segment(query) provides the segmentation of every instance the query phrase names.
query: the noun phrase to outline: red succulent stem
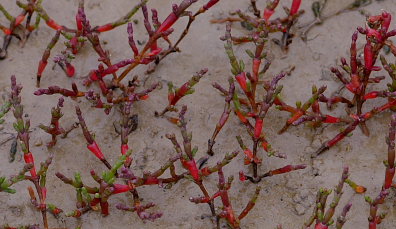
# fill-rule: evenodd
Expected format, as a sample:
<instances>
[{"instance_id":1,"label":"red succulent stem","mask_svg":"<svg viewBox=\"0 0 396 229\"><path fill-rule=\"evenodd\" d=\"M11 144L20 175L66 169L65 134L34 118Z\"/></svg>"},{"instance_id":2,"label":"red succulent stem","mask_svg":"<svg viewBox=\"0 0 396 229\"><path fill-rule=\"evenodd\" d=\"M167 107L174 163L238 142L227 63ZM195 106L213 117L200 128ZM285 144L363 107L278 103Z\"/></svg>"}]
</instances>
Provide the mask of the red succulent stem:
<instances>
[{"instance_id":1,"label":"red succulent stem","mask_svg":"<svg viewBox=\"0 0 396 229\"><path fill-rule=\"evenodd\" d=\"M194 159L189 160L181 159L181 161L183 165L183 167L189 171L191 176L192 176L195 181L197 181L197 182L201 180L199 173L199 170Z\"/></svg>"},{"instance_id":2,"label":"red succulent stem","mask_svg":"<svg viewBox=\"0 0 396 229\"><path fill-rule=\"evenodd\" d=\"M156 31L155 33L159 34L165 32L170 29L179 18L185 11L185 10L195 2L198 0L184 0L178 5L180 6L174 5L173 6L173 12L168 15L168 17L167 17ZM213 5L218 2L211 0L213 1L211 1L207 3L209 7L213 6Z\"/></svg>"},{"instance_id":3,"label":"red succulent stem","mask_svg":"<svg viewBox=\"0 0 396 229\"><path fill-rule=\"evenodd\" d=\"M209 2L205 4L202 8L205 8L203 9L208 10L213 6L219 2L219 0L209 0Z\"/></svg>"},{"instance_id":4,"label":"red succulent stem","mask_svg":"<svg viewBox=\"0 0 396 229\"><path fill-rule=\"evenodd\" d=\"M253 64L252 68L253 78L255 82L258 82L259 70L260 65L261 63L261 59L257 58L254 58L253 60Z\"/></svg>"},{"instance_id":5,"label":"red succulent stem","mask_svg":"<svg viewBox=\"0 0 396 229\"><path fill-rule=\"evenodd\" d=\"M281 1L279 0L275 0L268 2L265 9L264 10L263 16L264 20L268 23L270 17L274 14L275 10L275 9L279 3Z\"/></svg>"},{"instance_id":6,"label":"red succulent stem","mask_svg":"<svg viewBox=\"0 0 396 229\"><path fill-rule=\"evenodd\" d=\"M105 158L101 150L95 141L91 142L93 143L87 145L87 147L95 156L101 160L104 160Z\"/></svg>"},{"instance_id":7,"label":"red succulent stem","mask_svg":"<svg viewBox=\"0 0 396 229\"><path fill-rule=\"evenodd\" d=\"M115 28L113 24L111 23L106 24L101 26L98 26L95 30L99 32L104 32L109 31Z\"/></svg>"},{"instance_id":8,"label":"red succulent stem","mask_svg":"<svg viewBox=\"0 0 396 229\"><path fill-rule=\"evenodd\" d=\"M293 0L290 10L290 16L291 16L295 15L298 11L300 7L302 0Z\"/></svg>"},{"instance_id":9,"label":"red succulent stem","mask_svg":"<svg viewBox=\"0 0 396 229\"><path fill-rule=\"evenodd\" d=\"M130 186L125 184L113 184L113 187L114 189L112 193L115 194L126 192L134 188Z\"/></svg>"},{"instance_id":10,"label":"red succulent stem","mask_svg":"<svg viewBox=\"0 0 396 229\"><path fill-rule=\"evenodd\" d=\"M19 15L15 18L15 22L14 26L16 27L22 23L22 22L25 18L27 12L25 12Z\"/></svg>"},{"instance_id":11,"label":"red succulent stem","mask_svg":"<svg viewBox=\"0 0 396 229\"><path fill-rule=\"evenodd\" d=\"M328 226L320 222L315 225L315 229L328 229Z\"/></svg>"},{"instance_id":12,"label":"red succulent stem","mask_svg":"<svg viewBox=\"0 0 396 229\"><path fill-rule=\"evenodd\" d=\"M33 166L30 171L31 176L34 178L38 177L37 176L36 170L34 164L34 158L32 153L30 152L24 154L24 160L26 164L32 164Z\"/></svg>"},{"instance_id":13,"label":"red succulent stem","mask_svg":"<svg viewBox=\"0 0 396 229\"><path fill-rule=\"evenodd\" d=\"M238 83L244 92L246 93L248 92L247 83L246 73L245 72L241 72L241 73L235 76L235 78Z\"/></svg>"},{"instance_id":14,"label":"red succulent stem","mask_svg":"<svg viewBox=\"0 0 396 229\"><path fill-rule=\"evenodd\" d=\"M127 152L129 148L127 144L122 144L121 147L121 151L122 155L125 155Z\"/></svg>"},{"instance_id":15,"label":"red succulent stem","mask_svg":"<svg viewBox=\"0 0 396 229\"><path fill-rule=\"evenodd\" d=\"M367 41L367 42L364 48L364 57L365 67L369 72L372 69L373 65L373 49L372 45L370 41Z\"/></svg>"},{"instance_id":16,"label":"red succulent stem","mask_svg":"<svg viewBox=\"0 0 396 229\"><path fill-rule=\"evenodd\" d=\"M384 185L384 189L388 189L392 186L392 182L395 175L395 167L391 168L386 168L385 177Z\"/></svg>"},{"instance_id":17,"label":"red succulent stem","mask_svg":"<svg viewBox=\"0 0 396 229\"><path fill-rule=\"evenodd\" d=\"M48 62L47 62L50 55L50 53L53 48L58 41L60 36L60 30L58 30L55 35L50 42L47 47L43 54L42 59L40 60L37 72L36 81L37 87L39 87L42 74Z\"/></svg>"},{"instance_id":18,"label":"red succulent stem","mask_svg":"<svg viewBox=\"0 0 396 229\"><path fill-rule=\"evenodd\" d=\"M66 67L66 73L68 77L73 77L75 73L75 69L74 66L67 62L65 63Z\"/></svg>"},{"instance_id":19,"label":"red succulent stem","mask_svg":"<svg viewBox=\"0 0 396 229\"><path fill-rule=\"evenodd\" d=\"M393 114L392 117L390 125L388 137L387 137L386 141L388 145L388 151L386 167L385 173L384 190L388 189L392 186L392 182L395 175L395 148L396 128L396 114Z\"/></svg>"},{"instance_id":20,"label":"red succulent stem","mask_svg":"<svg viewBox=\"0 0 396 229\"><path fill-rule=\"evenodd\" d=\"M47 21L46 22L47 25L55 30L59 31L63 29L63 26L60 25L56 23L53 19L50 19Z\"/></svg>"},{"instance_id":21,"label":"red succulent stem","mask_svg":"<svg viewBox=\"0 0 396 229\"><path fill-rule=\"evenodd\" d=\"M263 119L262 119L258 117L257 116L254 130L254 137L255 139L259 139L260 138L263 126Z\"/></svg>"},{"instance_id":22,"label":"red succulent stem","mask_svg":"<svg viewBox=\"0 0 396 229\"><path fill-rule=\"evenodd\" d=\"M352 75L356 75L357 73L357 67L358 69L357 62L357 52L356 43L358 36L358 31L355 31L352 36L352 40L350 50L350 63L351 71Z\"/></svg>"},{"instance_id":23,"label":"red succulent stem","mask_svg":"<svg viewBox=\"0 0 396 229\"><path fill-rule=\"evenodd\" d=\"M354 115L354 122L350 123L348 127L338 134L332 139L323 144L316 152L316 156L322 153L330 148L342 140L349 134L354 131L357 126L358 125L366 121L371 118L376 114L380 113L396 105L396 100L393 100L379 107L377 107L373 109L372 110L358 116Z\"/></svg>"},{"instance_id":24,"label":"red succulent stem","mask_svg":"<svg viewBox=\"0 0 396 229\"><path fill-rule=\"evenodd\" d=\"M191 87L189 82L187 82L181 86L172 97L172 95L169 97L172 99L169 103L169 105L174 106L181 98L185 96Z\"/></svg>"},{"instance_id":25,"label":"red succulent stem","mask_svg":"<svg viewBox=\"0 0 396 229\"><path fill-rule=\"evenodd\" d=\"M106 201L101 201L100 203L101 209L102 216L103 215L105 216L109 215L109 203Z\"/></svg>"},{"instance_id":26,"label":"red succulent stem","mask_svg":"<svg viewBox=\"0 0 396 229\"><path fill-rule=\"evenodd\" d=\"M242 111L238 110L235 110L236 115L237 115L241 122L245 124L249 122L248 121L245 115L240 112Z\"/></svg>"},{"instance_id":27,"label":"red succulent stem","mask_svg":"<svg viewBox=\"0 0 396 229\"><path fill-rule=\"evenodd\" d=\"M264 10L263 17L266 22L268 22L269 18L273 15L275 11L270 9L265 8L267 9Z\"/></svg>"},{"instance_id":28,"label":"red succulent stem","mask_svg":"<svg viewBox=\"0 0 396 229\"><path fill-rule=\"evenodd\" d=\"M337 123L341 122L341 119L340 118L328 115L324 116L327 118L322 122L327 123Z\"/></svg>"},{"instance_id":29,"label":"red succulent stem","mask_svg":"<svg viewBox=\"0 0 396 229\"><path fill-rule=\"evenodd\" d=\"M176 21L177 21L179 17L173 12L168 15L168 16L157 30L156 32L159 33L164 32L171 28Z\"/></svg>"},{"instance_id":30,"label":"red succulent stem","mask_svg":"<svg viewBox=\"0 0 396 229\"><path fill-rule=\"evenodd\" d=\"M6 34L4 35L11 35L12 33L12 32L9 28L3 27L5 26L0 25L0 29Z\"/></svg>"},{"instance_id":31,"label":"red succulent stem","mask_svg":"<svg viewBox=\"0 0 396 229\"><path fill-rule=\"evenodd\" d=\"M306 168L306 165L288 165L281 168L273 170L270 171L265 174L264 177L266 176L270 176L277 175L290 172L295 170L304 169Z\"/></svg>"}]
</instances>

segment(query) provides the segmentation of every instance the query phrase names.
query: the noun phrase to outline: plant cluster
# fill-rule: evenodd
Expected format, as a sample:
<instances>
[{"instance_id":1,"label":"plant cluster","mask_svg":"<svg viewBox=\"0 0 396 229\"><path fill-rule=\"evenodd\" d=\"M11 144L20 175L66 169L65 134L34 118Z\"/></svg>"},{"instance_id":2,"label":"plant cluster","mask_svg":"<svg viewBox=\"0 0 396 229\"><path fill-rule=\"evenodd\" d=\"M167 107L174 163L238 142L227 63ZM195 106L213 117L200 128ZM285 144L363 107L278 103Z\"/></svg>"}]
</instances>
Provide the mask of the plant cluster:
<instances>
[{"instance_id":1,"label":"plant cluster","mask_svg":"<svg viewBox=\"0 0 396 229\"><path fill-rule=\"evenodd\" d=\"M46 181L48 169L57 154L51 152L46 160L37 165L30 144L30 121L28 115L24 112L21 95L22 86L17 83L15 75L11 77L11 89L8 97L0 109L0 124L5 122L4 116L11 110L15 119L16 142L11 149L15 153L19 147L23 154L24 165L17 174L8 178L0 176L0 192L15 194L15 183L29 181L33 185L28 187L31 204L41 213L42 221L13 228L7 224L1 228L49 229L48 212L56 218L60 215L77 218L85 217L88 212L99 211L103 217L109 215L114 196L130 193L132 197L128 204L118 203L114 206L122 212L133 212L143 221L154 221L167 213L152 211L156 203L146 202L141 198L143 187L171 188L182 181L197 188L201 194L188 199L191 203L207 205L210 212L210 219L217 229L224 223L230 228L243 228L243 220L254 207L262 189L258 184L265 178L304 169L306 164L289 164L279 168L261 168L264 160L261 152L266 152L268 157L286 158L286 154L280 153L272 147L266 135L269 129L264 124L270 110L287 111L290 115L279 134L283 133L293 126L307 124L315 128L325 123L343 125L343 130L332 139L325 142L313 155L317 156L347 137L359 126L364 134L368 136L370 132L366 121L386 110L396 111L396 64L389 63L380 52L386 46L395 57L396 49L390 38L396 35L396 30L390 30L391 15L385 11L378 15L368 17L366 27L358 27L352 36L349 61L342 57L340 69L333 66L331 70L342 83L342 89L329 96L325 96L326 86L312 87L312 96L305 102L296 102L296 106L287 105L280 96L283 86L278 82L292 74L294 66L271 77L267 77L271 62L268 58L268 42L274 42L286 53L295 36L293 27L304 11L300 10L301 0L293 0L290 8L284 6L285 16L277 18L273 17L281 0L269 0L261 11L256 0L249 0L253 15L237 10L228 17L214 22L227 22L222 40L230 63L232 76L228 80L228 89L217 82L212 85L224 98L224 109L214 129L205 151L208 155L197 160L198 146L193 146L193 133L187 126L187 105L179 105L184 97L194 92L194 86L211 70L204 68L179 87L168 84L167 102L162 109L152 114L158 118L166 118L179 129L182 141L173 133L165 134L171 145L172 155L154 171L142 171L133 166L137 156L130 147L130 134L137 129L139 117L134 108L137 102L147 100L152 92L161 86L159 82L142 89L139 76L129 77L130 73L141 65L149 65L147 74L153 73L157 65L171 53L180 52L179 45L187 35L196 18L223 1L217 0L200 1L196 0L183 0L172 6L172 10L161 23L157 10L147 8L148 0L141 0L125 15L116 21L93 27L86 14L84 0L79 0L73 29L57 23L42 6L42 0L26 0L26 4L16 1L22 12L14 18L0 3L0 10L9 22L8 26L0 24L0 28L5 34L3 46L0 50L0 59L6 58L9 45L12 39L17 37L24 45L33 31L38 30L41 21L55 31L37 66L35 96L53 95L60 96L57 105L51 108L49 124L39 124L39 128L51 136L51 141L47 143L48 151L60 141L57 137L66 138L70 132L80 127L88 149L104 166L100 173L97 168L90 171L90 177L95 182L92 186L81 173L67 174L63 171L56 171L56 177L75 190L75 208L68 210L47 202L47 188ZM118 158L113 164L109 159L112 155L103 151L93 132L93 128L88 126L79 105L75 105L75 123L66 125L61 120L64 103L82 99L88 102L93 110L102 109L107 114L119 112L121 118L113 123L120 140ZM340 181L335 188L332 202L328 204L327 200L332 191L328 189L319 189L312 215L302 228L327 229L333 225L337 228L343 228L352 203L346 204L338 218L334 219L335 212L343 193L344 184L348 185L359 195L367 190L350 179L348 167L344 167ZM373 229L385 218L385 213L377 213L394 186L395 163L396 113L391 120L387 141L388 147L384 181L381 191L375 199L364 198L369 205L368 228ZM222 159L213 164L213 156L220 153L222 146L216 140L233 113L245 131L235 136L243 153L244 165L250 165L249 172L243 170L229 175L225 173L230 164L240 153L236 151L222 155ZM132 57L113 61L109 51L103 47L100 35L125 24ZM73 64L76 55L89 45L98 57L98 68L88 70L82 82L76 82L74 76L81 73L76 70ZM57 85L39 88L51 55L55 64L62 68L67 76L73 79L70 87ZM236 173L240 182L249 181L254 188L245 207L238 209L232 204L233 194L231 189ZM143 16L143 23L147 33L147 42L139 48L135 41L133 17L140 10ZM391 81L384 90L370 91L372 85L381 83L386 77L377 74L382 68L375 64L379 58ZM187 25L176 40L172 41L170 36L174 31L174 24L182 17L188 17ZM339 104L346 104L346 116L339 116L323 113L321 104L329 110ZM251 64L246 64L235 51L235 46L249 44L254 49L246 51ZM245 35L236 37L232 33L232 22L240 22L248 30ZM366 108L366 100L383 98L387 101L375 108ZM358 54L357 42L359 34L365 38L363 57ZM57 55L52 54L54 47L64 38L65 48ZM189 12L190 6L201 4L196 12ZM209 179L217 179L217 188L211 187ZM314 4L315 16L320 19L320 13ZM351 96L342 95L344 88ZM35 24L30 22L35 15Z\"/></svg>"},{"instance_id":2,"label":"plant cluster","mask_svg":"<svg viewBox=\"0 0 396 229\"><path fill-rule=\"evenodd\" d=\"M324 95L327 86L323 86L318 89L314 85L312 91L312 96L303 104L300 102L296 102L296 107L291 106L286 104L278 97L277 101L278 109L291 113L291 117L286 122L284 126L279 132L279 135L283 133L291 126L306 124L317 127L324 123L340 123L345 125L342 131L330 140L323 143L321 147L316 151L314 156L318 155L329 149L354 131L359 125L363 133L368 136L370 132L365 122L378 114L389 109L394 110L395 104L394 94L396 82L396 76L394 72L395 66L388 63L384 56L379 54L384 46L388 46L394 55L396 55L396 48L390 40L390 38L396 35L396 30L389 30L391 22L391 15L385 11L380 15L370 16L367 20L366 28L358 27L352 36L352 41L350 49L350 57L349 64L345 58L341 58L341 65L342 73L337 67L332 67L331 70L343 85L341 90L329 96ZM389 74L391 81L384 90L369 91L371 85L380 83L386 77L374 74L382 69L380 66L375 66L377 59L381 59L382 66ZM347 117L342 116L338 117L330 114L323 114L320 105L325 105L329 110L339 103L347 105ZM359 58L357 51L357 41L359 33L364 35L366 41L363 54L364 58ZM366 109L365 103L369 100L378 98L386 98L387 102L377 107ZM341 92L345 88L347 93L352 94L351 98L346 97Z\"/></svg>"}]
</instances>

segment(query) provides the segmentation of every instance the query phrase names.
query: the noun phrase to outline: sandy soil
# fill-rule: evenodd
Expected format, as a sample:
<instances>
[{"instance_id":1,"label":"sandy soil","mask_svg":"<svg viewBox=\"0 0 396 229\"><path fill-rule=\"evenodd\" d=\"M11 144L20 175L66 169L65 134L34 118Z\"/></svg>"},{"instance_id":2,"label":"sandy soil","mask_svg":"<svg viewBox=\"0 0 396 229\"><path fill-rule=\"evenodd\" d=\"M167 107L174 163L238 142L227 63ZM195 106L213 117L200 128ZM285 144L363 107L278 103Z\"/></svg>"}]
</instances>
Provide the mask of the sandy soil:
<instances>
[{"instance_id":1,"label":"sandy soil","mask_svg":"<svg viewBox=\"0 0 396 229\"><path fill-rule=\"evenodd\" d=\"M341 126L333 126L312 130L307 127L292 128L286 133L280 136L276 134L287 118L287 114L273 109L267 117L265 131L273 147L288 156L286 160L270 158L264 160L261 171L272 169L291 163L305 163L309 166L304 170L266 179L260 183L263 189L255 207L242 223L242 228L275 228L278 223L287 228L299 228L312 212L316 192L320 187L331 188L337 184L344 164L349 166L351 179L368 188L366 195L373 197L379 193L383 181L384 167L382 162L386 157L385 137L390 114L386 112L367 123L373 134L368 139L358 129L354 135L314 160L310 160L311 153L338 131ZM189 79L193 73L205 67L209 68L209 74L196 86L196 93L181 102L188 106L188 126L193 132L193 144L199 146L198 157L204 156L208 140L223 109L224 99L210 86L214 81L225 85L230 74L230 69L220 36L224 34L225 24L210 24L207 20L225 17L230 10L240 9L244 11L248 10L248 1L224 0L204 17L199 17L187 37L181 45L182 53L168 56L151 76L144 75L145 67L139 68L134 74L147 79L145 87L160 80L165 86L169 80L179 85ZM341 56L348 57L351 33L358 26L363 26L365 17L357 11L342 14L327 20L323 25L315 27L308 35L308 42L303 42L298 36L293 42L287 55L271 42L268 48L273 63L267 75L268 78L293 64L297 69L281 83L285 86L282 95L289 104L309 97L312 84L328 86L328 92L335 90L339 84L329 70ZM50 226L73 228L79 224L84 228L213 228L211 221L203 216L209 213L208 205L196 205L189 202L188 197L199 195L199 190L193 184L183 181L168 189L153 186L139 189L144 202L154 202L157 206L152 210L163 212L163 217L153 222L143 223L135 214L118 211L114 206L117 202L127 203L131 201L131 195L121 195L111 198L111 215L103 218L98 211L89 213L78 219L62 217L55 219L50 215ZM39 123L48 123L50 116L50 108L56 104L58 96L33 96L37 64L46 46L54 32L44 25L38 32L32 35L23 49L14 40L9 50L9 57L0 63L0 90L3 95L9 91L9 76L15 74L23 86L23 102L32 124L32 149L37 161L42 161L49 153L45 145L33 146L37 143L49 141L49 136L38 128ZM147 102L136 104L132 112L139 114L139 127L129 138L130 146L134 151L134 170L155 170L174 153L172 146L164 136L170 132L179 133L176 127L164 120L155 118L153 114L167 103L166 96L167 87L155 91ZM93 183L89 175L90 168L100 172L105 169L86 149L82 134L78 128L66 139L61 139L51 151L56 155L48 173L48 202L53 203L70 212L75 206L75 192L56 178L54 174L57 170L70 177L77 171L81 172L84 182ZM105 153L113 161L118 157L119 139L114 133L112 123L119 117L115 110L108 116L98 111L94 112L86 103L67 99L65 105L63 123L68 126L77 120L72 107L78 102L83 109L89 127L93 130ZM26 189L28 183L22 182L15 186L19 193L12 195L0 193L0 225L5 223L16 224L41 223L41 216L30 204ZM109 1L86 0L86 12L94 25L117 19L138 1L127 0ZM353 205L344 228L366 228L369 208L362 195L357 195L346 186L340 205L350 201ZM214 164L224 153L240 150L234 136L244 133L236 118L232 117L219 136L214 149L217 154L208 162ZM111 53L113 61L131 56L125 26L101 36L107 43L106 47ZM44 1L44 6L53 17L62 24L73 26L77 1L63 0L59 1ZM234 181L231 200L239 213L255 189L253 184ZM53 85L69 85L73 80L81 81L81 77L70 79L66 77L59 67L53 68L50 63L42 79L42 87ZM1 175L8 176L16 173L23 163L19 151L15 162L9 164L8 157L11 141L0 146L2 157L0 161ZM84 49L74 62L79 76L83 76L97 66L97 56L89 49ZM395 192L392 192L386 204L380 210L388 213L380 228L396 228ZM362 8L370 14L376 14L385 9L396 16L395 0L385 0ZM149 7L158 8L161 19L170 11L170 3L178 1L160 0L150 0ZM240 154L225 170L226 174L237 176L240 170L249 171L243 165L243 158ZM332 0L324 12L329 15L354 1ZM8 114L2 130L0 141L8 138L13 131L12 127L13 117ZM302 8L307 10L298 24L304 24L312 20L311 1L303 1ZM235 50L239 57L247 60L246 46L236 46ZM139 23L136 29L137 39L145 40L143 24ZM4 5L15 14L19 11L12 1L5 1ZM233 34L243 34L247 32L238 24L234 24ZM215 190L217 175L207 181L211 190ZM180 30L187 21L182 19L175 27ZM58 45L52 53L58 53L64 46ZM290 1L281 1L281 5L289 6ZM260 9L266 1L258 0ZM136 18L141 19L140 12Z\"/></svg>"}]
</instances>

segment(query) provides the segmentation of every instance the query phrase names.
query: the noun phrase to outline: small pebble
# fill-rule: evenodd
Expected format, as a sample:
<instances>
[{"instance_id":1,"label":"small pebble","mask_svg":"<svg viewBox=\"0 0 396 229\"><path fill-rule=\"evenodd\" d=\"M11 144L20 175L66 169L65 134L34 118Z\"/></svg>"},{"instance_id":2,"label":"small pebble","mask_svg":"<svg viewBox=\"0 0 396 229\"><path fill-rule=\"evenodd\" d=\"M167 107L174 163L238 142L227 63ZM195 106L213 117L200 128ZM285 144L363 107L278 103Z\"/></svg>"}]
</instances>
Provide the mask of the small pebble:
<instances>
[{"instance_id":1,"label":"small pebble","mask_svg":"<svg viewBox=\"0 0 396 229\"><path fill-rule=\"evenodd\" d=\"M314 54L313 52L312 58L316 61L320 60L321 53L319 53L315 52Z\"/></svg>"},{"instance_id":2,"label":"small pebble","mask_svg":"<svg viewBox=\"0 0 396 229\"><path fill-rule=\"evenodd\" d=\"M300 195L298 193L293 196L293 201L296 203L301 203L302 199Z\"/></svg>"},{"instance_id":3,"label":"small pebble","mask_svg":"<svg viewBox=\"0 0 396 229\"><path fill-rule=\"evenodd\" d=\"M303 205L299 204L296 204L295 206L295 210L297 215L300 216L305 214L306 209Z\"/></svg>"},{"instance_id":4,"label":"small pebble","mask_svg":"<svg viewBox=\"0 0 396 229\"><path fill-rule=\"evenodd\" d=\"M40 140L37 140L34 144L36 146L40 146L44 143Z\"/></svg>"}]
</instances>

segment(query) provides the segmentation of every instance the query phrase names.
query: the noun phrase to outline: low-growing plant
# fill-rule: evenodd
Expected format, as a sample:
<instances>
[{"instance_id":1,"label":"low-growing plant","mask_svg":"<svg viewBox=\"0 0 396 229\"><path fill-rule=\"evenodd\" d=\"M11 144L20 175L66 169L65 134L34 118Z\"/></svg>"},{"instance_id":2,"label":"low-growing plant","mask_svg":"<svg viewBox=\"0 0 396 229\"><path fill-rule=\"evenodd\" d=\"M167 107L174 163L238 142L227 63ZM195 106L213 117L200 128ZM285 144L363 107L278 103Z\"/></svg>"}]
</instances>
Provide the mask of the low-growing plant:
<instances>
[{"instance_id":1,"label":"low-growing plant","mask_svg":"<svg viewBox=\"0 0 396 229\"><path fill-rule=\"evenodd\" d=\"M341 67L345 73L334 67L330 69L342 83L347 92L353 94L352 98L346 98L339 92L335 95L329 97L324 95L327 86L322 86L319 90L314 86L312 92L312 97L305 103L297 102L296 107L290 106L285 103L278 97L276 103L279 109L291 113L291 117L287 121L284 126L279 132L279 135L283 133L291 126L306 124L316 127L324 123L340 123L345 125L342 131L330 140L325 142L314 154L314 156L318 155L329 149L349 135L359 126L364 134L368 136L369 132L366 122L377 114L390 109L394 109L395 103L394 95L396 78L393 70L394 66L386 61L385 57L380 55L380 53L384 46L388 46L392 50L394 55L396 55L396 48L390 40L390 38L396 35L396 30L389 30L391 22L391 15L384 11L382 14L368 17L366 28L358 27L352 36L352 41L350 51L350 60L348 65L346 58L341 58ZM373 76L376 72L381 70L381 67L375 65L378 58L380 58L384 69L387 71L391 79L391 83L387 85L386 89L378 91L369 91L370 85L380 83L386 76ZM348 117L337 117L333 115L323 114L320 105L325 104L329 110L339 103L346 104ZM365 36L366 43L364 47L364 59L359 58L357 51L357 41L359 33ZM389 100L380 106L364 110L365 106L365 102L371 99L382 98Z\"/></svg>"},{"instance_id":2,"label":"low-growing plant","mask_svg":"<svg viewBox=\"0 0 396 229\"><path fill-rule=\"evenodd\" d=\"M220 84L216 83L213 86L221 92L225 97L225 103L224 110L217 124L212 136L208 141L208 155L214 155L213 148L217 136L227 121L232 110L244 126L252 141L252 147L246 146L241 136L237 136L238 142L245 155L245 165L251 164L253 169L253 175L246 175L242 170L239 177L243 181L247 179L254 183L258 183L264 178L270 176L289 172L300 169L304 169L307 165L290 165L261 174L259 174L259 166L262 162L262 158L257 154L260 146L268 153L268 156L286 157L285 154L277 153L271 146L265 136L264 131L264 119L269 111L274 105L278 96L282 89L282 86L278 86L278 82L287 75L291 73L283 72L275 76L270 80L263 79L266 72L270 66L271 62L266 59L267 54L265 48L271 33L282 32L282 42L279 43L284 50L291 42L292 35L290 29L299 16L304 12L299 10L301 2L294 0L290 9L285 8L288 16L281 19L278 18L271 20L270 19L280 1L269 1L266 7L262 19L254 1L251 2L256 16L254 18L237 11L240 20L251 26L252 32L248 36L240 37L231 36L231 24L227 23L226 34L222 39L226 41L225 49L230 61L231 67L231 73L235 76L230 80L230 85L229 90L224 89ZM247 54L252 60L252 71L248 72L245 68L245 64L242 60L238 61L233 49L233 44L245 43L247 42L254 44L256 48L252 51L246 50ZM240 89L243 93L240 94L235 88L234 79L238 84Z\"/></svg>"},{"instance_id":3,"label":"low-growing plant","mask_svg":"<svg viewBox=\"0 0 396 229\"><path fill-rule=\"evenodd\" d=\"M187 127L187 113L187 106L180 104L184 97L194 92L194 87L211 69L204 68L179 87L168 82L167 102L155 108L154 117L166 118L180 130L181 140L176 134L168 132L165 136L172 144L166 159L155 171L146 171L136 165L137 152L130 148L130 141L141 141L139 137L130 134L137 129L139 118L154 114L136 109L137 102L147 100L153 91L161 87L159 82L143 88L139 76L128 77L138 66L149 65L145 74L152 74L160 62L169 55L181 51L179 47L197 18L222 1L218 0L182 0L172 6L172 10L162 22L156 10L147 8L149 0L141 0L125 15L116 21L92 27L86 13L84 0L79 0L73 28L58 24L43 7L42 0L26 0L26 4L17 0L17 5L23 11L15 18L0 3L0 10L10 24L0 26L5 35L3 45L0 50L0 59L5 59L11 40L15 37L24 45L33 31L37 31L42 20L56 32L48 44L37 67L36 76L37 88L44 81L45 71L52 54L53 60L71 80L71 86L53 85L36 89L35 96L54 95L62 96L51 110L51 117L47 125L39 123L38 127L51 136L51 140L47 143L48 157L38 168L33 155L30 140L32 130L29 117L24 111L21 95L22 86L17 83L15 76L11 76L11 91L0 109L0 124L6 122L5 115L11 110L16 120L13 124L16 140L11 149L13 156L20 149L23 154L24 165L16 174L8 178L0 175L0 192L15 194L18 182L29 181L34 185L27 187L32 206L41 214L41 220L32 221L29 225L11 226L5 223L20 224L19 222L2 222L0 228L49 229L49 216L78 218L99 216L86 213L99 211L102 217L114 214L110 209L114 205L119 213L132 212L144 222L157 220L167 213L164 206L158 206L162 211L151 210L159 203L143 201L145 188L175 189L181 181L199 191L200 195L193 194L184 200L208 206L207 212L202 212L202 216L208 215L215 228L244 228L246 217L255 207L264 183L258 185L264 178L307 168L305 164L288 164L279 168L263 168L263 158L261 152L266 152L268 157L286 158L286 153L280 153L272 146L267 138L268 129L264 124L268 114L275 108L292 114L278 134L283 133L293 126L307 124L315 128L325 124L343 125L343 130L331 140L327 141L315 152L314 156L321 154L351 134L358 125L367 137L371 131L365 122L378 114L388 110L396 111L396 64L390 64L380 52L386 46L395 57L396 49L390 38L396 35L396 30L390 30L391 16L386 10L379 15L367 17L366 28L358 27L352 36L349 62L342 57L340 67L344 72L334 67L330 69L352 96L343 96L342 90L330 96L325 96L326 86L313 86L310 98L293 106L287 104L280 96L283 86L278 82L292 74L295 66L289 66L279 73L268 78L268 72L271 62L267 57L270 52L268 42L275 42L285 55L296 35L295 25L304 11L300 10L301 0L292 0L290 8L284 6L285 16L274 18L280 0L268 0L265 8L260 9L260 2L253 0L247 1L253 15L236 9L229 17L211 21L216 23L227 22L225 36L221 37L231 66L231 76L228 80L228 88L213 82L213 87L219 91L224 98L224 108L212 133L204 152L199 152L198 146L193 146L193 132L200 131ZM47 171L53 160L57 158L54 145L65 143L57 137L66 138L69 133L80 126L88 151L105 166L90 170L90 178L81 175L82 169L74 172L62 171L55 167L56 177L75 191L75 206L70 210L47 202ZM327 229L331 227L342 228L347 221L347 215L352 205L352 201L345 205L338 217L334 217L343 193L344 184L349 185L358 194L365 193L366 188L349 179L348 167L344 167L340 181L334 190L333 200L328 204L331 189L320 189L317 194L312 215L301 228ZM107 114L117 113L106 118L113 122L114 130L120 138L118 159L112 162L113 155L103 150L103 143L96 139L95 131L102 136L110 133L89 127L80 108L84 103L75 106L76 121L71 125L64 125L63 115L65 98L88 102L94 111L101 109ZM391 120L387 140L388 150L384 180L381 190L376 198L364 197L369 206L368 229L375 229L386 216L380 208L394 188L396 119L395 113ZM222 155L216 164L211 160L226 148L217 138L233 113L246 133L234 134L243 153L244 165L250 165L249 171L237 171L230 164L240 153L236 151ZM109 50L104 49L101 34L125 25L132 56L114 61ZM87 46L91 47L98 57L99 65L94 69L77 71L74 65L76 55ZM147 42L140 47L136 44L134 24L130 21L140 9L143 16L143 24L147 33ZM384 76L376 75L382 68L375 65L378 58L391 80L386 89L371 91L371 85L378 84L384 80ZM325 104L329 110L341 103L346 105L346 115L340 116L323 113L320 105ZM175 41L170 36L174 31L174 25L183 17L188 17L188 22ZM246 52L250 61L249 67L240 57L235 45L250 45ZM249 192L234 193L235 182L251 181ZM247 30L241 37L231 34L232 22L239 22ZM376 108L367 108L366 101L385 97L386 102ZM314 15L316 20L314 24L323 19L321 14L323 6L315 1ZM359 55L357 46L359 33L365 36L363 54ZM248 195L249 199L244 207L236 207L234 202L241 200L241 195ZM65 41L65 48L59 53L54 54L54 48L61 40ZM127 203L115 203L116 198L125 195ZM352 9L360 8L365 1L355 1ZM74 75L83 75L83 82L77 82ZM211 187L210 181L216 179L217 188ZM199 3L194 14L188 10ZM199 158L197 153L206 154L210 155ZM30 22L34 15L36 19L34 25ZM239 181L233 182L235 175L239 176ZM309 28L303 31L302 39ZM92 184L87 179L92 179L96 182Z\"/></svg>"}]
</instances>

